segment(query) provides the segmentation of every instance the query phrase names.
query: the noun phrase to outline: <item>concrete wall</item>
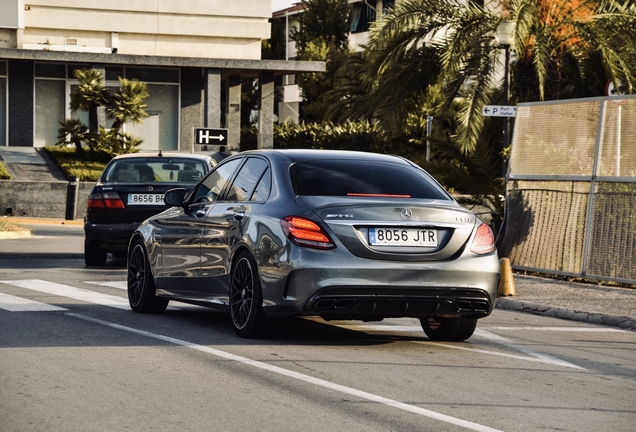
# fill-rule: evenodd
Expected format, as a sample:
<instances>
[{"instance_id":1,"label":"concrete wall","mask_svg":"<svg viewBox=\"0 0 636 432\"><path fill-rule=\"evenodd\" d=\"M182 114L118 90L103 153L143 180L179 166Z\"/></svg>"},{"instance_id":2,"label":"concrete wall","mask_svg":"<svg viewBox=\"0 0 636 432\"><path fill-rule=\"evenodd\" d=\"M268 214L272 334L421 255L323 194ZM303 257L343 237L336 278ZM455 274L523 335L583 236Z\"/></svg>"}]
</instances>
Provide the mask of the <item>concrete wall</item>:
<instances>
[{"instance_id":1,"label":"concrete wall","mask_svg":"<svg viewBox=\"0 0 636 432\"><path fill-rule=\"evenodd\" d=\"M68 182L13 181L9 180L0 180L0 216L5 215L9 207L15 216L53 218L66 218L67 193ZM77 208L77 219L81 219L85 216L88 197L94 185L92 182L79 182L79 196Z\"/></svg>"}]
</instances>

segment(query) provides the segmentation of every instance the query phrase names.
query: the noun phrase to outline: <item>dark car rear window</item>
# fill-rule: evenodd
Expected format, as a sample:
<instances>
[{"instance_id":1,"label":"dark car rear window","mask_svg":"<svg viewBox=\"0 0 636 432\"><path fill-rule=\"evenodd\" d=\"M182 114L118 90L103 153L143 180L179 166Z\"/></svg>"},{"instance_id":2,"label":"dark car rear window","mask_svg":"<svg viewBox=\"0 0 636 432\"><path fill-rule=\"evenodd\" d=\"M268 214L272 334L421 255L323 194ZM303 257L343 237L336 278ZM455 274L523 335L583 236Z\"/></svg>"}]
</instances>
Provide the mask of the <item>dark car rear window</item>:
<instances>
[{"instance_id":1,"label":"dark car rear window","mask_svg":"<svg viewBox=\"0 0 636 432\"><path fill-rule=\"evenodd\" d=\"M207 172L203 161L195 159L181 158L125 158L127 159L116 160L109 166L103 177L103 182L128 183L196 183Z\"/></svg>"},{"instance_id":2,"label":"dark car rear window","mask_svg":"<svg viewBox=\"0 0 636 432\"><path fill-rule=\"evenodd\" d=\"M433 199L449 199L447 194L443 190L433 179L422 170L402 164L374 161L338 160L314 160L293 164L290 169L290 176L294 190L297 195L322 196L344 196L414 198Z\"/></svg>"}]
</instances>

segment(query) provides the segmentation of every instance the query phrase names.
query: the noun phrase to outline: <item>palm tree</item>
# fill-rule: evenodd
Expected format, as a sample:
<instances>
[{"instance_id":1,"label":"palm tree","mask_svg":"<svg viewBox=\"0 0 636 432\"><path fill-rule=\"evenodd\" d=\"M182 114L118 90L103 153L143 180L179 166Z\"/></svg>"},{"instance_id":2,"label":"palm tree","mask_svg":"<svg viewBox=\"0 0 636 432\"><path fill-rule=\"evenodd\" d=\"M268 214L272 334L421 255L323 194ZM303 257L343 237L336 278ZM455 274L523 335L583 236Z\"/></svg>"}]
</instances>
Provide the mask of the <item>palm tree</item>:
<instances>
[{"instance_id":1,"label":"palm tree","mask_svg":"<svg viewBox=\"0 0 636 432\"><path fill-rule=\"evenodd\" d=\"M484 124L482 106L496 101L490 98L501 85L495 78L501 75L501 50L494 37L497 26L504 20L513 21L516 58L513 65L512 102L553 99L566 95L588 95L599 90L598 81L611 80L624 83L626 91L631 93L636 77L636 9L633 0L504 0L495 8L485 7L471 0L407 0L398 4L371 32L365 51L365 65L361 69L361 79L371 91L357 104L359 116L375 116L387 131L397 132L408 113L419 110L431 89L440 88L445 96L447 108L458 97L465 101L458 115L459 124L455 138L464 152L469 153L477 147Z\"/></svg>"},{"instance_id":2,"label":"palm tree","mask_svg":"<svg viewBox=\"0 0 636 432\"><path fill-rule=\"evenodd\" d=\"M74 144L79 154L83 152L82 142L87 143L91 151L101 150L112 155L136 151L135 149L143 141L120 131L125 123L141 124L143 120L147 116L145 99L149 97L146 83L136 80L130 80L119 77L120 85L112 94L104 84L104 73L91 69L79 69L74 72L79 83L71 94L70 107L72 111L81 110L89 113L89 126L84 126L78 119L68 119L63 122L58 130L58 145L64 146ZM104 107L107 118L113 121L110 129L106 129L98 124L98 107Z\"/></svg>"}]
</instances>

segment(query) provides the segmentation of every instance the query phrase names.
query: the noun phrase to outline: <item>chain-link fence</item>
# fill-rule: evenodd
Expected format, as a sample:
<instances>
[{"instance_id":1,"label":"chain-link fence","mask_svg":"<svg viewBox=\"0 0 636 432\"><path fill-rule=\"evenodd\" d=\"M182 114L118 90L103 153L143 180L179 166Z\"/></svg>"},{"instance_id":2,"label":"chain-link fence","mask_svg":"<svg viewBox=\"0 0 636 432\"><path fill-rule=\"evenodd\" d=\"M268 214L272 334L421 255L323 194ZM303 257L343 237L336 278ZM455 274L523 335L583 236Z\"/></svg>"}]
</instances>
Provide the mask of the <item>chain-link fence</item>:
<instances>
[{"instance_id":1,"label":"chain-link fence","mask_svg":"<svg viewBox=\"0 0 636 432\"><path fill-rule=\"evenodd\" d=\"M499 245L500 255L509 257L513 268L517 269L636 284L636 97L624 96L552 102L520 104L517 112L508 174L504 231Z\"/></svg>"}]
</instances>

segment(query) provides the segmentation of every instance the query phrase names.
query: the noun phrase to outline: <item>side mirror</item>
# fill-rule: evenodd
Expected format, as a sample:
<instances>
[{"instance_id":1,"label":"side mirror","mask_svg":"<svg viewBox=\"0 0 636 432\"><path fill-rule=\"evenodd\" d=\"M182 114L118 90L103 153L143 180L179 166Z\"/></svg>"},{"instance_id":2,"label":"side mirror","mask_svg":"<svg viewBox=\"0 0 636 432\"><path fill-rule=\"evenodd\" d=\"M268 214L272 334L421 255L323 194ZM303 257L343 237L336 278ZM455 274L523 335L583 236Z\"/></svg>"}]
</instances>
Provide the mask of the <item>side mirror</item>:
<instances>
[{"instance_id":1,"label":"side mirror","mask_svg":"<svg viewBox=\"0 0 636 432\"><path fill-rule=\"evenodd\" d=\"M167 191L164 195L164 202L168 207L181 206L184 204L184 198L186 194L186 190L183 188L175 188Z\"/></svg>"}]
</instances>

